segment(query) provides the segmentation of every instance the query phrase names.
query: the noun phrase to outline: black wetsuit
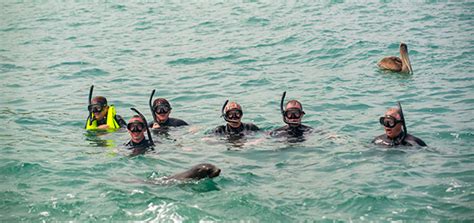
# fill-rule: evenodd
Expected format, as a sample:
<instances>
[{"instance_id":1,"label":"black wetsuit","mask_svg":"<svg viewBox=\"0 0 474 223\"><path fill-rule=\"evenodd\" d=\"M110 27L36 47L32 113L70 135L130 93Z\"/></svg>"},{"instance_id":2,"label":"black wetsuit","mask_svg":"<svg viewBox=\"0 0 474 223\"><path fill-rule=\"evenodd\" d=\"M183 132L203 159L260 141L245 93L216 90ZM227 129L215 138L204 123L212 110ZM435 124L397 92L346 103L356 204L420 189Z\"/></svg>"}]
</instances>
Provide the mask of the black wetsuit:
<instances>
[{"instance_id":1,"label":"black wetsuit","mask_svg":"<svg viewBox=\"0 0 474 223\"><path fill-rule=\"evenodd\" d=\"M274 130L270 132L270 135L276 137L288 136L293 137L301 137L306 132L310 132L314 129L312 127L301 124L301 125L294 127L287 125Z\"/></svg>"},{"instance_id":2,"label":"black wetsuit","mask_svg":"<svg viewBox=\"0 0 474 223\"><path fill-rule=\"evenodd\" d=\"M124 120L120 115L115 115L115 119L118 124L119 124L120 128L125 127L126 127L127 123ZM98 119L97 123L97 127L98 126L102 125L107 124L107 120L108 119L104 118L103 119L99 121Z\"/></svg>"},{"instance_id":3,"label":"black wetsuit","mask_svg":"<svg viewBox=\"0 0 474 223\"><path fill-rule=\"evenodd\" d=\"M174 118L168 118L165 122L161 123L157 123L161 126L159 127L176 127L188 125L189 124L180 119ZM151 128L155 122L149 122L149 127Z\"/></svg>"},{"instance_id":4,"label":"black wetsuit","mask_svg":"<svg viewBox=\"0 0 474 223\"><path fill-rule=\"evenodd\" d=\"M135 155L142 154L149 150L153 150L153 144L151 144L151 142L145 138L139 143L136 143L131 140L124 144L126 149L128 150L132 150L132 155Z\"/></svg>"},{"instance_id":5,"label":"black wetsuit","mask_svg":"<svg viewBox=\"0 0 474 223\"><path fill-rule=\"evenodd\" d=\"M243 135L247 132L260 130L257 126L251 123L241 123L241 124L239 127L235 128L232 127L226 124L227 125L222 125L215 128L213 132L218 135Z\"/></svg>"},{"instance_id":6,"label":"black wetsuit","mask_svg":"<svg viewBox=\"0 0 474 223\"><path fill-rule=\"evenodd\" d=\"M402 131L397 138L393 139L391 139L385 134L376 137L372 142L373 143L377 145L382 145L392 147L401 145L404 146L427 146L424 141L412 135L408 134L407 134L405 138L403 140L403 136L406 134Z\"/></svg>"}]
</instances>

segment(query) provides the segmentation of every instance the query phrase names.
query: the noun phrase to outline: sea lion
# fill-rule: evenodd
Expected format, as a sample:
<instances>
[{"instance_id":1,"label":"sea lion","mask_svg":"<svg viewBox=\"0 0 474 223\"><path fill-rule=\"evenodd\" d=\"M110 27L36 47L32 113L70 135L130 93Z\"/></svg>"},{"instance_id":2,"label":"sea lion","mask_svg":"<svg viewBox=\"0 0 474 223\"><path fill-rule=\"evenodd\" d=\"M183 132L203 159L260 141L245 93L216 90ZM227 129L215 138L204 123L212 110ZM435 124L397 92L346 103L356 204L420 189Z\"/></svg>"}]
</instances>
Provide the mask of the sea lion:
<instances>
[{"instance_id":1,"label":"sea lion","mask_svg":"<svg viewBox=\"0 0 474 223\"><path fill-rule=\"evenodd\" d=\"M171 179L178 180L187 180L192 179L197 180L208 177L213 178L219 176L221 170L215 166L216 165L205 163L201 163L203 164L199 164L184 172L180 173L167 177L166 178L167 180Z\"/></svg>"}]
</instances>

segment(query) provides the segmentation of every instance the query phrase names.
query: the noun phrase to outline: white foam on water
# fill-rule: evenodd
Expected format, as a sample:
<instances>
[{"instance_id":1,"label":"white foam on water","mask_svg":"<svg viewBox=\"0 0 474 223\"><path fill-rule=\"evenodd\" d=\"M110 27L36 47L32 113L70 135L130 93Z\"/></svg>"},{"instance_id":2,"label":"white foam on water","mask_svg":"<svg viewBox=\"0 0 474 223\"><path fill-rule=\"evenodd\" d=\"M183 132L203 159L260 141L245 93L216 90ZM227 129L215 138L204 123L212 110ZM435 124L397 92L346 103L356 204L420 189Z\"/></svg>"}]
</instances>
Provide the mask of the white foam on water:
<instances>
[{"instance_id":1,"label":"white foam on water","mask_svg":"<svg viewBox=\"0 0 474 223\"><path fill-rule=\"evenodd\" d=\"M131 195L133 195L139 193L140 194L144 194L144 192L143 191L134 189L131 193Z\"/></svg>"}]
</instances>

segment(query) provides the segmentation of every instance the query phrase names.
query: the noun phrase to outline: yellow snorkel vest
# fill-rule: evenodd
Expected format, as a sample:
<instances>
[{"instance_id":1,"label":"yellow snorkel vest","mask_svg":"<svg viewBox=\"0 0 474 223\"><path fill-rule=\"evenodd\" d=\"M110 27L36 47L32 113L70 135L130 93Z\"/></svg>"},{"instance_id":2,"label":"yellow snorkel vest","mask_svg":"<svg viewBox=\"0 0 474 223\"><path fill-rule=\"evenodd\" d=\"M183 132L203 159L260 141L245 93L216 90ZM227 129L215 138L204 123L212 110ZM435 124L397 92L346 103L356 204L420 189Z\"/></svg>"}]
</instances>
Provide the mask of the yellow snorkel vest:
<instances>
[{"instance_id":1,"label":"yellow snorkel vest","mask_svg":"<svg viewBox=\"0 0 474 223\"><path fill-rule=\"evenodd\" d=\"M106 124L109 126L108 130L112 130L119 129L120 127L120 126L115 119L116 113L116 111L114 105L109 105L107 116L106 120L107 120ZM91 117L87 119L86 128L88 130L97 130L97 120L93 120L91 124L90 119L90 118L94 119L94 114L92 113Z\"/></svg>"}]
</instances>

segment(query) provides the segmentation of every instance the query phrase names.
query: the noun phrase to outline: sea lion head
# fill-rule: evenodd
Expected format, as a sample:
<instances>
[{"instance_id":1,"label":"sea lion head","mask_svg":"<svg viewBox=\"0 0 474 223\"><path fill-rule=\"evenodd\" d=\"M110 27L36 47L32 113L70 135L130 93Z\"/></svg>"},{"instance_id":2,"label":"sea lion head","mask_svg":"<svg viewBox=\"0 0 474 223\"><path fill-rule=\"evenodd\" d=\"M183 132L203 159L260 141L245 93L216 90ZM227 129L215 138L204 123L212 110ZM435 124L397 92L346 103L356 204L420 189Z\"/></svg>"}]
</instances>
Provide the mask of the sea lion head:
<instances>
[{"instance_id":1,"label":"sea lion head","mask_svg":"<svg viewBox=\"0 0 474 223\"><path fill-rule=\"evenodd\" d=\"M213 164L203 163L204 164L199 164L193 167L192 170L192 172L196 175L192 178L197 178L199 179L207 177L212 178L216 177L220 175L221 170L214 165Z\"/></svg>"}]
</instances>

